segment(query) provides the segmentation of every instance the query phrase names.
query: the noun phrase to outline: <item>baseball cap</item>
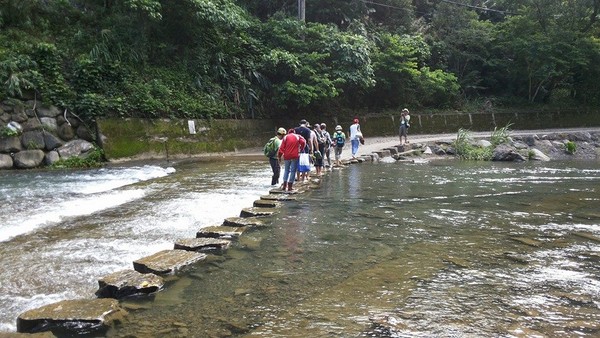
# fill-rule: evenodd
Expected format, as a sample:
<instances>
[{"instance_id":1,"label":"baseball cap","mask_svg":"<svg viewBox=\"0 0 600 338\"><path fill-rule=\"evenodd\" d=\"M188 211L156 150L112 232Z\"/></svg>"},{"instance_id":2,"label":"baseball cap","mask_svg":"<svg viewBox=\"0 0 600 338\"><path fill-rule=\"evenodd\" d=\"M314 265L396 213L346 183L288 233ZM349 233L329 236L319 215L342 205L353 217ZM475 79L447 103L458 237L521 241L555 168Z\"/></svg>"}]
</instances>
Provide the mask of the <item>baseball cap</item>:
<instances>
[{"instance_id":1,"label":"baseball cap","mask_svg":"<svg viewBox=\"0 0 600 338\"><path fill-rule=\"evenodd\" d=\"M343 128L339 125L338 124L335 128L336 131L341 131L342 129Z\"/></svg>"},{"instance_id":2,"label":"baseball cap","mask_svg":"<svg viewBox=\"0 0 600 338\"><path fill-rule=\"evenodd\" d=\"M284 135L286 134L286 130L283 128L278 128L277 133L277 134Z\"/></svg>"}]
</instances>

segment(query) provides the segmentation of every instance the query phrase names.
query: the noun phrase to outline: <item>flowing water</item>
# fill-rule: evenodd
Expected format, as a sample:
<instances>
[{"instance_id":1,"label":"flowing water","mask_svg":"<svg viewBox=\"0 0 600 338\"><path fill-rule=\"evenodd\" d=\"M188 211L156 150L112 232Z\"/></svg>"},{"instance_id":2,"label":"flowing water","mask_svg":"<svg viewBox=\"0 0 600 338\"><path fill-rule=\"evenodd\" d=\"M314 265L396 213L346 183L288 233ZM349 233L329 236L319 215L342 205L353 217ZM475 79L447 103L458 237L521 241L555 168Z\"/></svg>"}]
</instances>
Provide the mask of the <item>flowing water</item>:
<instances>
[{"instance_id":1,"label":"flowing water","mask_svg":"<svg viewBox=\"0 0 600 338\"><path fill-rule=\"evenodd\" d=\"M589 337L600 335L600 242L600 162L493 163L442 161L421 164L381 163L355 165L327 174L319 188L297 196L297 201L286 202L264 227L247 232L227 251L168 279L165 289L153 296L126 300L121 303L129 312L125 323L103 334L110 337L373 337ZM169 168L151 167L109 170L70 174L81 186L55 196L46 191L28 193L26 202L14 203L16 186L5 188L15 173L1 175L3 204L11 203L12 216L1 215L2 224L13 232L2 241L1 299L3 329L10 330L19 311L61 299L91 296L98 277L129 266L132 260L172 246L174 239L193 235L200 226L220 223L224 217L234 216L268 190L269 166L263 162L205 163ZM94 190L94 177L133 177L150 170L155 177L103 191ZM68 209L68 200L83 201L72 213L65 212L54 222L29 225L28 219L51 218L52 211L36 211L39 199ZM31 181L58 182L51 186L63 186L60 175L45 172L19 178L34 191L42 184ZM88 197L97 208L86 212ZM17 235L20 226L32 229ZM36 276L27 281L22 275ZM98 203L110 205L99 209Z\"/></svg>"}]
</instances>

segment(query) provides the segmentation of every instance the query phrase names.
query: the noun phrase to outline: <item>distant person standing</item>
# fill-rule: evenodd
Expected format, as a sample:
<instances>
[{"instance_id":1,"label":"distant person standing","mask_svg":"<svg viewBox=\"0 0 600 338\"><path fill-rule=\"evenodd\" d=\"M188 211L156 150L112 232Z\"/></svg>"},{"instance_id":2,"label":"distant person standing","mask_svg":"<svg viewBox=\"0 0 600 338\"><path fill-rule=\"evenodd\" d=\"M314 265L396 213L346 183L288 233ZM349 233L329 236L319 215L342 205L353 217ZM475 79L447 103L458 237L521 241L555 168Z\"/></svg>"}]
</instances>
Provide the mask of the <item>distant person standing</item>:
<instances>
[{"instance_id":1,"label":"distant person standing","mask_svg":"<svg viewBox=\"0 0 600 338\"><path fill-rule=\"evenodd\" d=\"M350 127L349 132L349 136L351 141L352 149L352 159L356 158L356 155L358 151L359 145L360 143L364 143L364 139L361 131L359 122L358 118L353 119L353 123Z\"/></svg>"},{"instance_id":2,"label":"distant person standing","mask_svg":"<svg viewBox=\"0 0 600 338\"><path fill-rule=\"evenodd\" d=\"M281 187L282 190L292 192L293 191L293 184L298 166L299 155L302 149L304 149L306 145L306 141L303 137L296 135L294 129L290 129L287 134L282 140L282 142L279 148L278 156L279 160L284 162L283 183Z\"/></svg>"},{"instance_id":3,"label":"distant person standing","mask_svg":"<svg viewBox=\"0 0 600 338\"><path fill-rule=\"evenodd\" d=\"M335 126L335 131L332 137L333 144L334 148L335 164L339 166L341 166L341 162L340 160L343 148L345 144L346 137L340 125Z\"/></svg>"},{"instance_id":4,"label":"distant person standing","mask_svg":"<svg viewBox=\"0 0 600 338\"><path fill-rule=\"evenodd\" d=\"M272 180L270 185L277 185L279 181L280 173L280 163L278 159L278 154L281 143L283 138L286 134L286 130L283 128L279 128L275 136L268 141L264 147L263 151L265 155L269 158L269 162L273 172Z\"/></svg>"},{"instance_id":5,"label":"distant person standing","mask_svg":"<svg viewBox=\"0 0 600 338\"><path fill-rule=\"evenodd\" d=\"M410 128L410 113L408 109L404 107L401 114L401 118L399 130L400 141L401 145L404 145L405 143L409 143L407 139L408 131L409 126ZM404 143L402 140L403 136L404 138Z\"/></svg>"}]
</instances>

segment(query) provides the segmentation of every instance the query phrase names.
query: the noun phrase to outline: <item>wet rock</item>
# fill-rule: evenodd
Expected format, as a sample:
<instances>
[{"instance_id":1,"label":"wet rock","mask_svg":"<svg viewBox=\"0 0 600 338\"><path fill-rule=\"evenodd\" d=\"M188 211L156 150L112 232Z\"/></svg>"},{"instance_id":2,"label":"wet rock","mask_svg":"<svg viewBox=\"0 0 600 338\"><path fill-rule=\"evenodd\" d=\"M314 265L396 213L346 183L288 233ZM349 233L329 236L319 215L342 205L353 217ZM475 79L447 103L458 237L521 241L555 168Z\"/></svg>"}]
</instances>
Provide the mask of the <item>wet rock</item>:
<instances>
[{"instance_id":1,"label":"wet rock","mask_svg":"<svg viewBox=\"0 0 600 338\"><path fill-rule=\"evenodd\" d=\"M579 334L583 333L588 334L597 334L600 330L600 322L593 320L576 320L568 322L565 326L565 331L575 331L579 333Z\"/></svg>"},{"instance_id":2,"label":"wet rock","mask_svg":"<svg viewBox=\"0 0 600 338\"><path fill-rule=\"evenodd\" d=\"M426 146L423 152L424 155L432 155L433 153L432 149L428 146Z\"/></svg>"},{"instance_id":3,"label":"wet rock","mask_svg":"<svg viewBox=\"0 0 600 338\"><path fill-rule=\"evenodd\" d=\"M17 319L17 331L23 333L30 333L46 331L57 331L74 334L99 333L107 329L117 322L122 320L126 313L119 305L118 301L113 299L78 299L76 300L65 300L27 311L19 315Z\"/></svg>"},{"instance_id":4,"label":"wet rock","mask_svg":"<svg viewBox=\"0 0 600 338\"><path fill-rule=\"evenodd\" d=\"M98 280L99 288L95 294L100 298L112 298L119 299L133 295L146 294L150 294L159 291L165 285L162 277L149 273L143 274L133 270L122 270L103 277Z\"/></svg>"},{"instance_id":5,"label":"wet rock","mask_svg":"<svg viewBox=\"0 0 600 338\"><path fill-rule=\"evenodd\" d=\"M280 193L278 194L272 194L260 196L260 199L263 200L286 201L291 201L296 200L296 197L291 194L284 194Z\"/></svg>"},{"instance_id":6,"label":"wet rock","mask_svg":"<svg viewBox=\"0 0 600 338\"><path fill-rule=\"evenodd\" d=\"M153 273L161 275L166 274L173 274L185 267L203 260L206 258L206 254L181 250L164 250L149 256L142 258L133 262L134 268L137 271L141 273Z\"/></svg>"},{"instance_id":7,"label":"wet rock","mask_svg":"<svg viewBox=\"0 0 600 338\"><path fill-rule=\"evenodd\" d=\"M262 242L262 239L257 238L250 236L243 236L241 237L240 238L240 246L245 249L252 251L256 251L259 250Z\"/></svg>"},{"instance_id":8,"label":"wet rock","mask_svg":"<svg viewBox=\"0 0 600 338\"><path fill-rule=\"evenodd\" d=\"M211 226L200 229L196 234L196 238L222 238L231 239L238 238L246 229L246 227L241 227L219 226Z\"/></svg>"},{"instance_id":9,"label":"wet rock","mask_svg":"<svg viewBox=\"0 0 600 338\"><path fill-rule=\"evenodd\" d=\"M516 241L529 246L534 247L540 247L542 246L542 242L528 238L520 237L511 237L512 240Z\"/></svg>"},{"instance_id":10,"label":"wet rock","mask_svg":"<svg viewBox=\"0 0 600 338\"><path fill-rule=\"evenodd\" d=\"M254 201L253 206L257 208L275 208L280 206L280 202L279 204L276 200L265 200L262 199Z\"/></svg>"},{"instance_id":11,"label":"wet rock","mask_svg":"<svg viewBox=\"0 0 600 338\"><path fill-rule=\"evenodd\" d=\"M9 169L13 167L13 160L11 156L6 154L0 154L0 169Z\"/></svg>"},{"instance_id":12,"label":"wet rock","mask_svg":"<svg viewBox=\"0 0 600 338\"><path fill-rule=\"evenodd\" d=\"M240 213L240 217L259 217L270 216L274 214L277 210L273 208L263 208L252 207L248 208L243 208Z\"/></svg>"},{"instance_id":13,"label":"wet rock","mask_svg":"<svg viewBox=\"0 0 600 338\"><path fill-rule=\"evenodd\" d=\"M398 148L396 147L388 147L390 148L386 148L382 149L385 151L389 151L391 156L392 156L398 153Z\"/></svg>"},{"instance_id":14,"label":"wet rock","mask_svg":"<svg viewBox=\"0 0 600 338\"><path fill-rule=\"evenodd\" d=\"M24 150L26 151L21 151L15 154L13 159L15 167L23 169L27 169L39 167L42 163L44 159L45 155L42 150Z\"/></svg>"},{"instance_id":15,"label":"wet rock","mask_svg":"<svg viewBox=\"0 0 600 338\"><path fill-rule=\"evenodd\" d=\"M230 217L225 219L222 225L224 226L231 227L258 227L263 226L265 225L264 221L259 218L253 217Z\"/></svg>"},{"instance_id":16,"label":"wet rock","mask_svg":"<svg viewBox=\"0 0 600 338\"><path fill-rule=\"evenodd\" d=\"M187 238L185 239L181 239L176 241L174 245L174 250L199 251L221 250L222 251L228 249L231 244L231 241L226 239L212 238Z\"/></svg>"}]
</instances>

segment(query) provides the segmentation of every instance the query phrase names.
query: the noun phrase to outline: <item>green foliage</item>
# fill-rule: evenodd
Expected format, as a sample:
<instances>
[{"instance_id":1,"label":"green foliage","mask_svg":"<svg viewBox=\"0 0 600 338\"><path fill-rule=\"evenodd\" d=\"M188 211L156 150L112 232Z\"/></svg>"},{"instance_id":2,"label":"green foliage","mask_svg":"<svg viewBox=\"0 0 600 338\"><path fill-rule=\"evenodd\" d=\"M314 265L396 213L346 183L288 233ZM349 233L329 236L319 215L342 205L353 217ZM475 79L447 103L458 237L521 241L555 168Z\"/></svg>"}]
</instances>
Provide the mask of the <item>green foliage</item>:
<instances>
[{"instance_id":1,"label":"green foliage","mask_svg":"<svg viewBox=\"0 0 600 338\"><path fill-rule=\"evenodd\" d=\"M484 160L486 161L491 160L493 153L493 147L480 147L475 145L470 131L462 128L458 130L457 138L454 143L457 155L462 159L467 160Z\"/></svg>"},{"instance_id":2,"label":"green foliage","mask_svg":"<svg viewBox=\"0 0 600 338\"><path fill-rule=\"evenodd\" d=\"M505 126L498 129L499 128L494 128L494 130L490 138L490 141L494 147L501 144L506 143L510 141L510 129L509 129L512 124L509 123L509 124Z\"/></svg>"},{"instance_id":3,"label":"green foliage","mask_svg":"<svg viewBox=\"0 0 600 338\"><path fill-rule=\"evenodd\" d=\"M576 143L572 141L569 141L565 143L565 148L566 152L570 154L574 154L576 151L576 147L577 149Z\"/></svg>"},{"instance_id":4,"label":"green foliage","mask_svg":"<svg viewBox=\"0 0 600 338\"><path fill-rule=\"evenodd\" d=\"M0 130L0 138L15 136L19 136L19 132L10 128L6 127L1 127Z\"/></svg>"},{"instance_id":5,"label":"green foliage","mask_svg":"<svg viewBox=\"0 0 600 338\"><path fill-rule=\"evenodd\" d=\"M83 157L74 156L67 159L62 159L52 164L50 168L55 169L62 169L85 168L90 168L99 167L103 165L104 159L104 154L101 148L95 147L92 151L87 154L87 156Z\"/></svg>"},{"instance_id":6,"label":"green foliage","mask_svg":"<svg viewBox=\"0 0 600 338\"><path fill-rule=\"evenodd\" d=\"M282 117L305 110L351 111L358 109L372 111L393 110L403 106L431 108L459 108L467 101L485 102L487 97L495 97L494 106L526 102L533 108L543 104L600 106L600 50L598 8L596 1L578 0L567 2L555 0L483 2L479 6L494 6L492 12L445 2L389 0L379 3L361 1L325 0L307 6L306 22L298 22L296 3L282 0L186 0L176 1L154 0L95 1L83 0L2 0L0 6L0 99L35 95L45 101L76 113L88 121L101 116L212 118Z\"/></svg>"}]
</instances>

